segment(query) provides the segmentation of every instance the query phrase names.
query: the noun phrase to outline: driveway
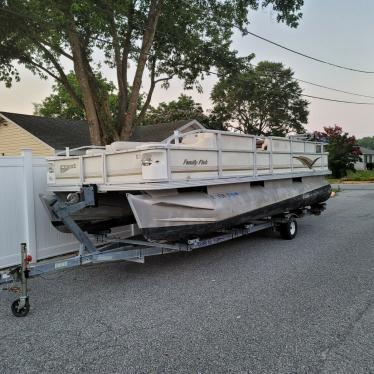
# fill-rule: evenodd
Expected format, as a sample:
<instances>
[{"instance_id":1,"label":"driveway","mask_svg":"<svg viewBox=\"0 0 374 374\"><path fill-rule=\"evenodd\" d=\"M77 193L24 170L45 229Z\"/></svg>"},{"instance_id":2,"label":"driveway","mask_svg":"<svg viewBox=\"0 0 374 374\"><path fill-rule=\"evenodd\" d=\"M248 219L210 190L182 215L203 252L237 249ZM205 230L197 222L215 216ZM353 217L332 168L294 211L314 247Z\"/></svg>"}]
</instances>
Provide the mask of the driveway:
<instances>
[{"instance_id":1,"label":"driveway","mask_svg":"<svg viewBox=\"0 0 374 374\"><path fill-rule=\"evenodd\" d=\"M374 190L351 190L341 192L328 202L328 210L319 217L307 217L299 221L299 234L294 241L281 240L276 233L266 232L192 252L150 258L145 264L125 263L107 264L78 269L30 280L31 311L25 319L16 318L11 315L10 304L15 295L0 292L0 373L270 373L374 373Z\"/></svg>"}]
</instances>

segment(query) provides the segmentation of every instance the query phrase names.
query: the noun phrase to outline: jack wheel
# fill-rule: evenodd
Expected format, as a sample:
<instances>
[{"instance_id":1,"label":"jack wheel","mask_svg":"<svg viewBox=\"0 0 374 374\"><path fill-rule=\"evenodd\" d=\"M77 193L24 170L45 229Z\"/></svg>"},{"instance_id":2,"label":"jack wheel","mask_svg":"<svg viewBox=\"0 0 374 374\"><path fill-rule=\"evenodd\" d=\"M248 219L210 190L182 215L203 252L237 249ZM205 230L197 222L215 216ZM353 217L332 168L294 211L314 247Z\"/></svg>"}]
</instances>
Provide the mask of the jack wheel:
<instances>
[{"instance_id":1,"label":"jack wheel","mask_svg":"<svg viewBox=\"0 0 374 374\"><path fill-rule=\"evenodd\" d=\"M26 317L29 312L30 308L30 304L28 299L26 299L24 307L21 309L19 309L20 299L18 299L14 301L11 306L11 310L14 316L19 317Z\"/></svg>"},{"instance_id":2,"label":"jack wheel","mask_svg":"<svg viewBox=\"0 0 374 374\"><path fill-rule=\"evenodd\" d=\"M291 219L281 224L279 229L281 238L285 239L286 240L291 240L295 238L297 234L297 228L298 230L297 222L295 219Z\"/></svg>"}]
</instances>

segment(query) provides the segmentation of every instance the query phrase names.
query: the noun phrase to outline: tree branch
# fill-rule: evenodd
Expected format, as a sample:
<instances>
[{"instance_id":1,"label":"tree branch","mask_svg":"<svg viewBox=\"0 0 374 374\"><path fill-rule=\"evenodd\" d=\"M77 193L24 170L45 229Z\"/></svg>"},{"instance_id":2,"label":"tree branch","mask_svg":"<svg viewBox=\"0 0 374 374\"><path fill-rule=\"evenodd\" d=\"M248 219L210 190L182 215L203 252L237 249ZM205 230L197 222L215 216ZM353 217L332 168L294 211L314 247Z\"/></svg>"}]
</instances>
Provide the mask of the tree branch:
<instances>
[{"instance_id":1,"label":"tree branch","mask_svg":"<svg viewBox=\"0 0 374 374\"><path fill-rule=\"evenodd\" d=\"M146 100L136 120L136 124L139 125L143 120L150 104L151 100L156 84L163 81L167 81L173 78L173 75L172 75L168 77L162 78L155 80L156 60L154 56L152 60L150 79L151 77L151 82L149 91L148 92Z\"/></svg>"},{"instance_id":2,"label":"tree branch","mask_svg":"<svg viewBox=\"0 0 374 374\"><path fill-rule=\"evenodd\" d=\"M148 15L139 56L138 61L128 105L124 118L121 134L121 139L128 139L132 132L135 124L135 119L138 99L142 82L142 78L148 56L153 43L155 33L162 6L163 0L151 0L151 2Z\"/></svg>"},{"instance_id":3,"label":"tree branch","mask_svg":"<svg viewBox=\"0 0 374 374\"><path fill-rule=\"evenodd\" d=\"M63 69L53 54L43 45L39 43L39 47L41 48L55 68L59 74L59 78L58 80L64 86L68 93L69 93L76 104L84 110L84 106L83 102L76 93L74 89L71 85Z\"/></svg>"},{"instance_id":4,"label":"tree branch","mask_svg":"<svg viewBox=\"0 0 374 374\"><path fill-rule=\"evenodd\" d=\"M127 92L126 82L124 82L124 78L122 61L120 44L115 21L114 11L110 8L108 16L109 17L110 33L112 38L114 54L114 58L116 67L117 80L118 86L118 92L119 114L120 119L124 114L126 109L126 105L125 101L127 97ZM119 128L120 131L120 125Z\"/></svg>"},{"instance_id":5,"label":"tree branch","mask_svg":"<svg viewBox=\"0 0 374 374\"><path fill-rule=\"evenodd\" d=\"M55 74L46 68L42 65L32 60L24 59L25 62L30 64L34 66L38 69L41 70L50 76L58 82L62 84L73 100L77 106L83 109L84 109L84 105L82 101L78 95L77 95L64 74L65 79Z\"/></svg>"},{"instance_id":6,"label":"tree branch","mask_svg":"<svg viewBox=\"0 0 374 374\"><path fill-rule=\"evenodd\" d=\"M38 70L42 70L43 71L49 75L57 81L61 83L62 83L61 79L57 75L53 73L42 65L32 60L31 60L24 57L20 58L20 61L25 63L30 64L37 68Z\"/></svg>"},{"instance_id":7,"label":"tree branch","mask_svg":"<svg viewBox=\"0 0 374 374\"><path fill-rule=\"evenodd\" d=\"M158 79L154 81L155 84L159 83L159 82L171 80L174 76L174 74L168 77Z\"/></svg>"},{"instance_id":8,"label":"tree branch","mask_svg":"<svg viewBox=\"0 0 374 374\"><path fill-rule=\"evenodd\" d=\"M48 41L42 40L41 39L40 43L44 44L54 50L58 53L67 58L73 61L73 56L68 53L61 48L53 45L53 44L46 42Z\"/></svg>"},{"instance_id":9,"label":"tree branch","mask_svg":"<svg viewBox=\"0 0 374 374\"><path fill-rule=\"evenodd\" d=\"M127 79L128 81L127 71L128 57L130 52L131 46L131 41L133 29L133 20L135 9L135 1L131 1L128 16L128 22L127 29L123 45L122 60L120 64L121 68L123 87L123 97L119 104L119 117L121 122L126 112L127 107L128 103L128 84Z\"/></svg>"},{"instance_id":10,"label":"tree branch","mask_svg":"<svg viewBox=\"0 0 374 374\"><path fill-rule=\"evenodd\" d=\"M25 28L25 34L28 35L31 40L35 43L39 45L43 45L47 46L63 56L73 61L73 56L68 53L61 48L61 47L54 45L46 40L41 38L39 34L34 32L29 28Z\"/></svg>"}]
</instances>

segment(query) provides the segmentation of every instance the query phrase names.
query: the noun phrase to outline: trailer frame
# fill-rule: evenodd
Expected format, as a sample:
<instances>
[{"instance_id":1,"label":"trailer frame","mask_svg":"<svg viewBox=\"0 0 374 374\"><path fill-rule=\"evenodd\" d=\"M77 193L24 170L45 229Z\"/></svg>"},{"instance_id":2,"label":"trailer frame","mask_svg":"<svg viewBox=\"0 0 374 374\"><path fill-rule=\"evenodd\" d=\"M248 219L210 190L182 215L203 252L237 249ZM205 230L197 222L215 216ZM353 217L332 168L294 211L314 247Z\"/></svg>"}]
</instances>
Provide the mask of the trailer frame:
<instances>
[{"instance_id":1,"label":"trailer frame","mask_svg":"<svg viewBox=\"0 0 374 374\"><path fill-rule=\"evenodd\" d=\"M296 218L308 213L313 214L319 214L324 208L324 204L308 209L303 209L296 212L286 212L275 217L269 217L236 227L224 229L208 237L191 239L184 242L166 243L150 241L143 237L118 238L109 236L107 232L97 235L93 239L81 229L70 215L86 207L96 206L97 196L97 189L95 185L83 186L78 201L76 196L71 196L67 201L63 201L56 196L56 200L52 207L52 211L66 226L81 244L78 254L71 257L54 259L42 262L32 263L32 258L27 253L27 243L21 243L21 264L0 272L0 284L8 284L20 281L20 297L12 303L11 310L15 317L23 317L27 315L30 309L29 297L27 283L29 278L37 277L41 275L82 266L93 264L121 261L144 263L146 257L179 252L186 252L224 242L260 231L268 229L282 230L286 230L291 221L296 227L296 231L292 237L282 236L286 239L293 239L296 235L297 229Z\"/></svg>"}]
</instances>

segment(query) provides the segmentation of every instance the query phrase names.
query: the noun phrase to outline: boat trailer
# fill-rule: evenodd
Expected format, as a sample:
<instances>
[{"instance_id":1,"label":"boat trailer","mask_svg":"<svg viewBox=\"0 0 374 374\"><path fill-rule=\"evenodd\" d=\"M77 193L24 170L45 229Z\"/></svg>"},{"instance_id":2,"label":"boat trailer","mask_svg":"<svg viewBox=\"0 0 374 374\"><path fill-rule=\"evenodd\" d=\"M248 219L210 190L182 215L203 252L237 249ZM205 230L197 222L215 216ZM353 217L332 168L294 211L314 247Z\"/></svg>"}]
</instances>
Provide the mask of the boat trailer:
<instances>
[{"instance_id":1,"label":"boat trailer","mask_svg":"<svg viewBox=\"0 0 374 374\"><path fill-rule=\"evenodd\" d=\"M86 207L95 206L97 199L97 191L96 186L84 186L80 194L80 201L73 200L65 202L57 197L52 207L52 211L66 226L81 244L78 254L74 256L33 263L31 256L27 254L27 248L26 243L21 243L21 264L0 272L0 284L12 284L16 282L20 282L20 297L12 303L11 308L13 315L17 317L24 317L29 313L30 304L27 285L28 279L45 274L87 265L107 262L126 261L144 263L145 257L180 252L186 252L220 243L244 236L255 232L271 228L279 231L284 239L293 239L297 233L297 224L296 219L306 214L319 214L324 208L324 204L295 212L287 212L276 217L270 217L236 227L221 230L214 235L206 238L197 238L181 243L165 243L148 241L147 238L135 236L128 238L113 237L107 233L100 234L95 236L96 241L91 239L89 235L83 231L70 215ZM14 290L13 286L8 290Z\"/></svg>"}]
</instances>

